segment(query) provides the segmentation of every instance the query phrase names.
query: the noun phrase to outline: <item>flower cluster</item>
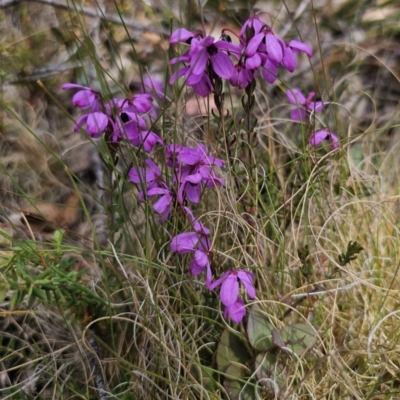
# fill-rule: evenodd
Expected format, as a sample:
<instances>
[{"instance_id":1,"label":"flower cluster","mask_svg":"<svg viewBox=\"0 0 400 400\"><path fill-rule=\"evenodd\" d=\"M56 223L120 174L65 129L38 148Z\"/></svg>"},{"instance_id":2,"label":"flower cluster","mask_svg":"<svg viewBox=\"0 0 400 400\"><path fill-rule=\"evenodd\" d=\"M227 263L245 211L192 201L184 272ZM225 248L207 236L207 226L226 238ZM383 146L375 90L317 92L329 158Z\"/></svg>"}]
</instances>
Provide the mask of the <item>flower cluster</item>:
<instances>
[{"instance_id":1,"label":"flower cluster","mask_svg":"<svg viewBox=\"0 0 400 400\"><path fill-rule=\"evenodd\" d=\"M295 54L303 52L311 58L313 50L306 44L296 40L286 42L274 33L271 27L255 15L250 18L245 22L240 31L237 44L232 43L231 37L223 33L220 40L216 40L211 36L206 36L180 28L173 32L169 42L173 46L179 43L188 45L189 49L185 53L174 58L170 62L171 66L181 61L185 64L169 78L172 85L179 77L185 77L186 85L192 87L195 93L204 97L213 92L215 87L215 79L224 79L229 81L231 85L243 89L247 87L259 73L269 83L273 83L278 78L279 65L290 72L294 71L297 63Z\"/></svg>"},{"instance_id":2,"label":"flower cluster","mask_svg":"<svg viewBox=\"0 0 400 400\"><path fill-rule=\"evenodd\" d=\"M211 155L205 145L199 144L193 148L176 144L164 145L163 141L153 132L147 130L147 115L155 111L150 94L139 94L127 99L113 99L106 103L101 93L85 86L68 83L63 85L63 89L80 89L72 98L73 105L89 112L79 118L74 128L75 132L85 125L87 134L94 138L98 138L104 133L114 144L123 139L128 140L135 146L142 146L146 152L150 152L156 143L164 147L166 166L172 170L172 182L170 187L166 182L160 169L153 160L147 158L145 167L132 167L128 173L130 181L140 186L138 196L140 201L156 199L152 206L154 212L160 215L160 223L167 220L174 206L179 207L190 222L191 230L180 233L173 237L170 245L171 251L180 254L193 254L189 267L191 274L195 276L205 272L205 286L215 289L227 275L212 282L211 259L212 253L210 235L210 230L199 221L187 205L188 203L199 204L204 189L211 189L225 184L215 170L224 166L224 161ZM226 280L221 289L221 300L226 307L225 318L230 318L237 323L241 321L245 313L244 302L239 297L239 286L231 283L231 278ZM250 298L255 297L254 277L250 272L238 271L238 277L244 283ZM149 80L144 82L144 90L162 98L162 84ZM224 294L231 284L236 295L227 300Z\"/></svg>"},{"instance_id":3,"label":"flower cluster","mask_svg":"<svg viewBox=\"0 0 400 400\"><path fill-rule=\"evenodd\" d=\"M129 177L132 182L142 186L138 197L143 201L159 195L158 200L152 205L154 213L160 214L160 222L164 222L168 217L174 205L182 210L190 224L190 229L173 237L170 244L170 250L180 255L191 254L192 258L189 265L189 270L193 276L197 276L205 272L205 286L212 290L221 284L221 300L226 308L224 314L225 318L229 318L238 323L242 320L245 314L244 302L239 296L239 285L235 276L242 281L250 298L255 298L254 275L249 271L229 271L220 278L212 282L213 277L211 267L212 248L211 250L210 230L195 217L192 211L186 204L190 203L199 204L204 188L213 188L217 185L223 185L224 181L217 175L215 169L224 166L224 162L218 158L211 156L204 145L199 144L194 148L187 147L175 144L165 146L166 166L173 169L173 181L169 188L163 178L160 170L152 160L146 160L146 168L140 167L133 167L129 173Z\"/></svg>"},{"instance_id":4,"label":"flower cluster","mask_svg":"<svg viewBox=\"0 0 400 400\"><path fill-rule=\"evenodd\" d=\"M146 152L150 152L157 143L163 145L162 139L155 133L147 129L148 121L147 114L154 110L152 102L153 98L148 94L139 94L127 99L113 99L106 103L101 93L85 86L69 83L62 85L63 90L76 89L80 89L72 98L73 105L83 110L89 111L78 119L74 128L75 131L79 131L83 126L86 126L86 133L93 138L98 138L105 133L112 142L116 143L123 139L129 140L135 146L142 146Z\"/></svg>"}]
</instances>

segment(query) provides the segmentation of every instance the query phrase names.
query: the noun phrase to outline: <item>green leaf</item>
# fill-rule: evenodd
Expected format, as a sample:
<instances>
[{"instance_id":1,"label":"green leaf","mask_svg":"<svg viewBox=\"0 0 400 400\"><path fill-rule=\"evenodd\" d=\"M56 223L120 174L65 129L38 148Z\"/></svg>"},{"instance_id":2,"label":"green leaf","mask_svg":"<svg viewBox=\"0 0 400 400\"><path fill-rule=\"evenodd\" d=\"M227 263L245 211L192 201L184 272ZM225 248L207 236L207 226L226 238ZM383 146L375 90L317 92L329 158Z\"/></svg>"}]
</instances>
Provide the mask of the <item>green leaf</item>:
<instances>
[{"instance_id":1,"label":"green leaf","mask_svg":"<svg viewBox=\"0 0 400 400\"><path fill-rule=\"evenodd\" d=\"M316 334L314 329L311 325L304 323L298 323L296 324L288 325L283 328L282 333L282 337L286 344L286 347L293 351L297 356L302 356L308 348L310 348L315 344L316 340Z\"/></svg>"},{"instance_id":2,"label":"green leaf","mask_svg":"<svg viewBox=\"0 0 400 400\"><path fill-rule=\"evenodd\" d=\"M10 309L13 310L22 302L26 293L26 291L20 289L16 289L18 290L15 290L13 295L10 301Z\"/></svg>"},{"instance_id":3,"label":"green leaf","mask_svg":"<svg viewBox=\"0 0 400 400\"><path fill-rule=\"evenodd\" d=\"M259 380L263 379L263 386L269 395L276 395L283 390L286 384L287 376L284 364L280 360L280 353L260 353L256 358L255 363L256 375ZM272 382L265 380L265 378L269 378Z\"/></svg>"},{"instance_id":4,"label":"green leaf","mask_svg":"<svg viewBox=\"0 0 400 400\"><path fill-rule=\"evenodd\" d=\"M238 368L240 368L239 364L245 364L250 358L246 348L242 340L236 335L227 329L222 333L220 342L218 346L216 358L217 362L218 370L221 372L225 372L232 364Z\"/></svg>"},{"instance_id":5,"label":"green leaf","mask_svg":"<svg viewBox=\"0 0 400 400\"><path fill-rule=\"evenodd\" d=\"M3 302L6 296L9 289L9 286L7 282L3 280L0 280L0 302Z\"/></svg>"},{"instance_id":6,"label":"green leaf","mask_svg":"<svg viewBox=\"0 0 400 400\"><path fill-rule=\"evenodd\" d=\"M217 380L216 375L215 369L201 364L196 364L191 366L191 372L201 384L208 393L212 393L217 392L218 388L216 381Z\"/></svg>"},{"instance_id":7,"label":"green leaf","mask_svg":"<svg viewBox=\"0 0 400 400\"><path fill-rule=\"evenodd\" d=\"M240 375L238 374L238 370L235 366L231 365L226 371L226 375L236 376L239 378L237 379L233 379L225 378L224 382L224 386L229 396L230 400L252 400L256 399L254 391L254 384L247 384L239 380L238 379L241 379L244 372L242 368ZM246 386L243 391L244 384Z\"/></svg>"},{"instance_id":8,"label":"green leaf","mask_svg":"<svg viewBox=\"0 0 400 400\"><path fill-rule=\"evenodd\" d=\"M273 347L272 335L272 331L274 327L264 312L257 306L253 306L250 310L248 319L247 328L247 332L249 340L252 346L257 350L263 351Z\"/></svg>"}]
</instances>

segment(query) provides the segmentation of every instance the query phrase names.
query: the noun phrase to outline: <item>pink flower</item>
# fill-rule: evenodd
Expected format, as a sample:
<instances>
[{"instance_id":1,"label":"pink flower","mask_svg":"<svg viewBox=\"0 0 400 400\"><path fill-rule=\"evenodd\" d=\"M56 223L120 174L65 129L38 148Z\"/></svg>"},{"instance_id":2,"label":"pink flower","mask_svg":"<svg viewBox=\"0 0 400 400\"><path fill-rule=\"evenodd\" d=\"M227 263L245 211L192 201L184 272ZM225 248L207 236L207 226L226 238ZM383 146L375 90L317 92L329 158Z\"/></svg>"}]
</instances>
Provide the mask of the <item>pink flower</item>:
<instances>
[{"instance_id":1,"label":"pink flower","mask_svg":"<svg viewBox=\"0 0 400 400\"><path fill-rule=\"evenodd\" d=\"M256 295L254 284L254 274L249 271L241 270L226 271L220 278L216 280L210 285L209 284L209 289L212 290L221 285L220 295L221 301L226 307L229 307L236 303L239 297L239 280L245 286L248 296L252 299L254 299Z\"/></svg>"},{"instance_id":2,"label":"pink flower","mask_svg":"<svg viewBox=\"0 0 400 400\"><path fill-rule=\"evenodd\" d=\"M193 258L189 266L192 275L197 276L205 270L206 272L206 286L210 285L212 278L211 264L210 263L209 255L211 247L211 243L209 238L210 230L194 217L190 209L184 206L185 211L191 219L194 230L193 232L186 232L176 235L171 241L170 247L172 251L181 254L193 253Z\"/></svg>"},{"instance_id":3,"label":"pink flower","mask_svg":"<svg viewBox=\"0 0 400 400\"><path fill-rule=\"evenodd\" d=\"M79 118L76 123L74 127L74 132L78 132L81 127L86 124L86 131L88 135L94 138L99 138L109 125L113 126L112 120L105 114L101 112L93 112L84 115Z\"/></svg>"},{"instance_id":4,"label":"pink flower","mask_svg":"<svg viewBox=\"0 0 400 400\"><path fill-rule=\"evenodd\" d=\"M315 96L315 92L310 92L306 98L301 91L295 87L291 89L287 90L286 94L289 102L297 106L297 108L291 111L291 119L295 121L305 121L307 117L307 112L308 110L312 111L317 112L321 111L324 107L323 102L319 101L312 101L313 97Z\"/></svg>"},{"instance_id":5,"label":"pink flower","mask_svg":"<svg viewBox=\"0 0 400 400\"><path fill-rule=\"evenodd\" d=\"M241 298L238 298L237 301L230 306L226 307L224 311L224 318L226 319L230 318L233 322L238 323L240 323L245 315L246 314L246 310L244 302Z\"/></svg>"},{"instance_id":6,"label":"pink flower","mask_svg":"<svg viewBox=\"0 0 400 400\"><path fill-rule=\"evenodd\" d=\"M71 83L67 83L61 86L63 90L76 89L82 89L73 96L72 101L73 105L82 109L92 108L92 111L100 111L100 106L99 99L101 99L101 94L94 90L89 87Z\"/></svg>"},{"instance_id":7,"label":"pink flower","mask_svg":"<svg viewBox=\"0 0 400 400\"><path fill-rule=\"evenodd\" d=\"M316 147L322 144L326 141L329 145L330 150L338 149L339 145L339 140L337 136L331 132L326 129L322 129L324 130L317 131L312 134L309 139L309 142L312 147Z\"/></svg>"}]
</instances>

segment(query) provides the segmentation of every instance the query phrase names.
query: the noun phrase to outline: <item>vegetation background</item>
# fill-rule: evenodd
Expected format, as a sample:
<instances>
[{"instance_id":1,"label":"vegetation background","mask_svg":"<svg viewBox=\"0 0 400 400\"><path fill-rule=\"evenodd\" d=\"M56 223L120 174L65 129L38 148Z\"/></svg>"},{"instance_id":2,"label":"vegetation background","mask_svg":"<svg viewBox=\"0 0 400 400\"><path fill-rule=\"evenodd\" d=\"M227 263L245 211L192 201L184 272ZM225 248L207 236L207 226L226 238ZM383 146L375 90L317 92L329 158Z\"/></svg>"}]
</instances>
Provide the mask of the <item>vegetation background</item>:
<instances>
[{"instance_id":1,"label":"vegetation background","mask_svg":"<svg viewBox=\"0 0 400 400\"><path fill-rule=\"evenodd\" d=\"M396 0L246 1L127 1L1 0L0 5L0 234L0 399L270 399L400 399L399 264L399 184L400 6ZM222 271L231 266L251 269L257 275L257 300L249 303L247 320L238 326L223 320L217 295L206 290L187 271L188 260L169 253L169 241L179 230L179 222L161 227L148 206L137 202L137 190L125 176L131 165L140 165L143 155L125 149L112 173L119 177L118 186L111 190L104 144L72 130L79 113L71 105L71 93L60 90L65 82L84 83L108 93L140 93L143 73L167 82L171 53L167 38L173 28L202 29L218 38L222 26L237 32L250 13L259 11L282 38L300 38L315 50L312 58L301 57L295 74L283 74L275 85L259 84L256 94L256 145L252 153L259 167L253 176L239 165L223 171L226 187L211 195L197 211L213 230L215 266ZM210 143L214 150L220 149L216 125L209 117L212 104L166 85L168 101L159 105L162 117L157 128L164 138ZM279 358L258 368L249 325L255 305L262 318L268 319L279 332L290 323L306 323L313 328L313 343L299 356L287 356L273 343ZM322 118L306 125L289 120L291 106L284 95L289 86L315 92L328 105ZM321 121L341 138L339 151L310 151L305 140L312 131L321 128ZM242 118L239 92L232 91L230 98L237 122ZM235 351L240 347L248 350L244 358Z\"/></svg>"}]
</instances>

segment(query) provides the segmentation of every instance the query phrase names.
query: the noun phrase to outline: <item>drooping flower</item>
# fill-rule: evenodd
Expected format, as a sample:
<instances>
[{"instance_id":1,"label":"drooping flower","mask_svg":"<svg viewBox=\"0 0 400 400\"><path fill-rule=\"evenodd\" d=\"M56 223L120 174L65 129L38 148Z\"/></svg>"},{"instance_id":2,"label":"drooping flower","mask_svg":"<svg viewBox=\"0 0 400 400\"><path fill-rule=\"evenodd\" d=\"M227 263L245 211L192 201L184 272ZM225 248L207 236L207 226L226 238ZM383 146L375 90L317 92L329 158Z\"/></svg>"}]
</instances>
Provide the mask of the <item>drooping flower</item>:
<instances>
[{"instance_id":1,"label":"drooping flower","mask_svg":"<svg viewBox=\"0 0 400 400\"><path fill-rule=\"evenodd\" d=\"M201 194L201 183L208 188L214 188L216 184L223 185L224 181L218 177L213 168L215 166L221 167L225 164L221 159L211 156L204 145L200 144L195 148L191 148L172 145L167 148L167 155L170 164L173 159L182 165L178 170L177 180L179 181L179 189L177 195L178 202L182 204L185 198L194 203L199 203ZM179 165L174 167L179 167Z\"/></svg>"},{"instance_id":2,"label":"drooping flower","mask_svg":"<svg viewBox=\"0 0 400 400\"><path fill-rule=\"evenodd\" d=\"M190 263L189 267L192 275L197 276L205 270L206 272L206 279L205 283L207 287L211 283L212 279L211 265L210 262L209 255L211 247L211 243L209 238L210 232L203 224L194 217L190 209L184 206L184 211L188 214L191 220L194 231L181 233L172 238L170 246L171 250L179 254L193 253L193 258Z\"/></svg>"},{"instance_id":3,"label":"drooping flower","mask_svg":"<svg viewBox=\"0 0 400 400\"><path fill-rule=\"evenodd\" d=\"M240 323L245 315L246 314L246 310L244 302L241 298L238 298L237 301L230 306L226 307L224 311L224 318L226 319L230 318L233 322L238 323Z\"/></svg>"},{"instance_id":4,"label":"drooping flower","mask_svg":"<svg viewBox=\"0 0 400 400\"><path fill-rule=\"evenodd\" d=\"M163 222L167 219L170 212L172 208L174 197L173 191L169 190L166 184L163 184L159 187L155 187L151 189L147 190L147 197L151 198L158 195L160 196L158 200L152 205L153 209L156 213L160 214L159 222Z\"/></svg>"},{"instance_id":5,"label":"drooping flower","mask_svg":"<svg viewBox=\"0 0 400 400\"><path fill-rule=\"evenodd\" d=\"M304 52L308 57L312 57L313 53L311 47L304 43L296 40L292 40L285 43L284 54L283 53L282 65L290 72L294 72L295 68L296 68L297 62L295 54L298 53Z\"/></svg>"},{"instance_id":6,"label":"drooping flower","mask_svg":"<svg viewBox=\"0 0 400 400\"><path fill-rule=\"evenodd\" d=\"M76 89L81 89L73 96L72 101L73 105L83 110L90 109L92 110L78 119L74 127L74 131L76 132L86 124L86 131L88 135L94 138L99 138L109 126L112 127L114 126L112 119L107 114L101 110L101 104L102 100L101 93L94 90L89 87L71 83L67 83L61 86L63 90Z\"/></svg>"},{"instance_id":7,"label":"drooping flower","mask_svg":"<svg viewBox=\"0 0 400 400\"><path fill-rule=\"evenodd\" d=\"M169 44L174 45L178 43L183 43L190 44L190 48L186 53L171 60L170 63L172 65L178 62L185 62L185 66L173 73L169 81L171 85L180 77L185 76L186 80L186 85L191 86L195 92L204 97L213 92L213 87L209 69L212 69L216 75L223 79L230 79L234 73L234 65L229 55L229 51L240 52L240 47L225 40L216 40L211 36L202 37L183 28L180 28L172 33Z\"/></svg>"},{"instance_id":8,"label":"drooping flower","mask_svg":"<svg viewBox=\"0 0 400 400\"><path fill-rule=\"evenodd\" d=\"M145 77L143 80L143 88L146 93L155 94L159 99L163 99L165 96L164 87L164 83L161 81L157 79L149 77Z\"/></svg>"},{"instance_id":9,"label":"drooping flower","mask_svg":"<svg viewBox=\"0 0 400 400\"><path fill-rule=\"evenodd\" d=\"M338 148L339 146L339 140L337 136L328 130L326 129L322 129L324 130L317 131L312 134L309 139L309 142L312 147L316 147L320 145L324 142L328 143L329 145L330 150L334 150Z\"/></svg>"},{"instance_id":10,"label":"drooping flower","mask_svg":"<svg viewBox=\"0 0 400 400\"><path fill-rule=\"evenodd\" d=\"M239 281L241 281L245 288L250 298L254 299L256 294L254 284L254 274L249 271L241 270L233 270L226 272L218 279L209 285L209 289L213 290L220 285L221 285L220 295L221 301L226 307L229 307L236 303L239 297Z\"/></svg>"},{"instance_id":11,"label":"drooping flower","mask_svg":"<svg viewBox=\"0 0 400 400\"><path fill-rule=\"evenodd\" d=\"M138 167L139 168L132 167L129 172L129 178L131 182L138 184L144 184L144 183L148 184L148 188L159 187L159 182L162 181L161 176L161 172L157 165L151 160L147 159L145 162L148 168Z\"/></svg>"},{"instance_id":12,"label":"drooping flower","mask_svg":"<svg viewBox=\"0 0 400 400\"><path fill-rule=\"evenodd\" d=\"M254 69L252 69L240 61L235 65L235 69L233 74L229 81L232 86L237 87L240 89L243 89L247 87L249 83L253 80L255 73Z\"/></svg>"},{"instance_id":13,"label":"drooping flower","mask_svg":"<svg viewBox=\"0 0 400 400\"><path fill-rule=\"evenodd\" d=\"M170 39L169 41L171 45L175 45L179 43L183 43L190 44L192 38L196 36L196 34L184 28L178 28L171 34Z\"/></svg>"},{"instance_id":14,"label":"drooping flower","mask_svg":"<svg viewBox=\"0 0 400 400\"><path fill-rule=\"evenodd\" d=\"M305 121L307 117L307 111L318 112L322 110L324 106L323 102L319 101L312 101L313 97L315 96L315 92L311 92L305 97L303 93L297 88L293 88L286 91L286 94L289 102L297 106L297 108L291 111L291 119L295 121Z\"/></svg>"},{"instance_id":15,"label":"drooping flower","mask_svg":"<svg viewBox=\"0 0 400 400\"><path fill-rule=\"evenodd\" d=\"M82 109L86 109L91 108L95 112L100 110L100 102L101 96L100 92L94 90L89 87L71 83L67 83L62 85L62 90L77 89L81 89L73 96L72 101L73 105Z\"/></svg>"},{"instance_id":16,"label":"drooping flower","mask_svg":"<svg viewBox=\"0 0 400 400\"><path fill-rule=\"evenodd\" d=\"M110 113L116 114L116 119L112 136L112 141L116 142L122 139L127 139L135 146L142 146L146 152L150 152L157 143L163 145L162 139L154 132L147 130L146 126L147 126L146 122L142 115L152 110L152 97L147 94L135 95L130 99L123 99L125 100L115 99L113 100L106 106Z\"/></svg>"},{"instance_id":17,"label":"drooping flower","mask_svg":"<svg viewBox=\"0 0 400 400\"><path fill-rule=\"evenodd\" d=\"M273 63L281 63L283 56L283 41L279 37L274 34L272 30L269 26L265 24L261 31L252 38L248 43L246 47L245 54L248 57L252 57L256 55L262 59L265 54Z\"/></svg>"},{"instance_id":18,"label":"drooping flower","mask_svg":"<svg viewBox=\"0 0 400 400\"><path fill-rule=\"evenodd\" d=\"M112 120L104 113L99 111L100 112L92 112L84 115L79 118L76 123L74 127L74 131L78 132L80 128L86 124L86 131L88 135L94 138L99 138L105 131L109 125L113 127L114 125Z\"/></svg>"},{"instance_id":19,"label":"drooping flower","mask_svg":"<svg viewBox=\"0 0 400 400\"><path fill-rule=\"evenodd\" d=\"M246 44L256 35L259 34L262 29L266 24L264 21L262 21L258 15L253 15L247 20L245 22L241 28L239 35L240 38L243 43Z\"/></svg>"}]
</instances>

